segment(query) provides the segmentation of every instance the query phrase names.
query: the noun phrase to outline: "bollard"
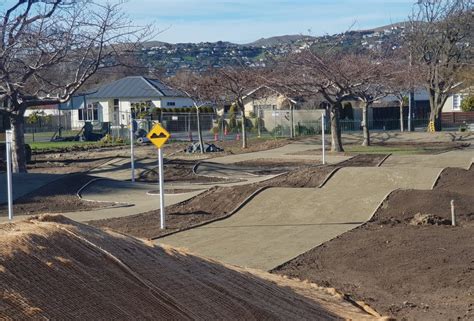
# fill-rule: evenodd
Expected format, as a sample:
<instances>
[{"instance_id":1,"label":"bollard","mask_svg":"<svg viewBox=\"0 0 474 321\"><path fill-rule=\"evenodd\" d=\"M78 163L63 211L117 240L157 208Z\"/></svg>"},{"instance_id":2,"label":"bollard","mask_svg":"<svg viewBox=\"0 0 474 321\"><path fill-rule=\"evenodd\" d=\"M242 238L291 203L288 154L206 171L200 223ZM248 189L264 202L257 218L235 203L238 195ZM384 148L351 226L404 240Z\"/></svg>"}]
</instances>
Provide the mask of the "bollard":
<instances>
[{"instance_id":1,"label":"bollard","mask_svg":"<svg viewBox=\"0 0 474 321\"><path fill-rule=\"evenodd\" d=\"M451 203L451 214L452 226L456 226L455 215L454 200L451 200L450 205Z\"/></svg>"},{"instance_id":2,"label":"bollard","mask_svg":"<svg viewBox=\"0 0 474 321\"><path fill-rule=\"evenodd\" d=\"M236 141L240 141L240 134L239 132L236 136Z\"/></svg>"}]
</instances>

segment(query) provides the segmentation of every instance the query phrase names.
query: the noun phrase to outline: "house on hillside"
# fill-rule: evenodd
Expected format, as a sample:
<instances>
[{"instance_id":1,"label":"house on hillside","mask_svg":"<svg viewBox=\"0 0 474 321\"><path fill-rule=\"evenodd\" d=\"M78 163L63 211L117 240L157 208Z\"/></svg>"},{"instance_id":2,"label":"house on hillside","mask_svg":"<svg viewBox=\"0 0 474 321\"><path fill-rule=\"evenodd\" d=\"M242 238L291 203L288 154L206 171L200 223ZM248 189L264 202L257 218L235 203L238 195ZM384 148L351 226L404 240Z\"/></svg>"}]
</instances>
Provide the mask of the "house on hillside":
<instances>
[{"instance_id":1,"label":"house on hillside","mask_svg":"<svg viewBox=\"0 0 474 321\"><path fill-rule=\"evenodd\" d=\"M141 76L132 76L123 78L103 86L93 91L81 95L77 95L68 104L64 104L62 108L71 110L71 116L72 128L81 128L85 122L108 122L113 125L120 126L127 126L130 122L130 116L135 118L138 113L149 110L153 108L169 108L192 107L194 102L182 92L166 85L156 79L152 79Z\"/></svg>"}]
</instances>

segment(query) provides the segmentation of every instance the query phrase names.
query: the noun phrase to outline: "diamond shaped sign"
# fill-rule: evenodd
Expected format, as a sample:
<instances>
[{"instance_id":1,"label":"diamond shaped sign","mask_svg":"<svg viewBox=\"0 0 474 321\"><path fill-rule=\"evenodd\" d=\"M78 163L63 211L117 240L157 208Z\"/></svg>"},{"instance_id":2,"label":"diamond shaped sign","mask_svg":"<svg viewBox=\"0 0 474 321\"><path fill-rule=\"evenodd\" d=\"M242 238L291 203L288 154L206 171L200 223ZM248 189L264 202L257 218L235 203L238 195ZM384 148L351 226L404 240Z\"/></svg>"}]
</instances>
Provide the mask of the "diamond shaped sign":
<instances>
[{"instance_id":1,"label":"diamond shaped sign","mask_svg":"<svg viewBox=\"0 0 474 321\"><path fill-rule=\"evenodd\" d=\"M169 138L170 137L170 133L159 124L156 124L152 129L146 136L157 148L161 148Z\"/></svg>"}]
</instances>

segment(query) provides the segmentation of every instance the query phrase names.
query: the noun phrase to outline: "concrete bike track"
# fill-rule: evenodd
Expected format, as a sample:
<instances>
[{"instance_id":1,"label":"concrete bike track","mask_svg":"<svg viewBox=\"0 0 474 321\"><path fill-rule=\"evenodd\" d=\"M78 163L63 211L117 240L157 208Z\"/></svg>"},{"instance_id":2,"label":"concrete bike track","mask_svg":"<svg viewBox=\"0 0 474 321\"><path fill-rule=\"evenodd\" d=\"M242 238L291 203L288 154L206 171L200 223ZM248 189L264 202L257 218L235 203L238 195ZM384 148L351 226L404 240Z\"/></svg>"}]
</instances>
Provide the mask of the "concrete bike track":
<instances>
[{"instance_id":1,"label":"concrete bike track","mask_svg":"<svg viewBox=\"0 0 474 321\"><path fill-rule=\"evenodd\" d=\"M432 189L443 167L453 167L470 168L474 154L472 149L465 151L458 151L435 155L390 156L385 167L355 168L342 168L320 189L289 188L272 188L264 190L230 218L159 239L155 242L185 248L197 254L210 257L227 263L254 268L269 270L333 238L366 222L373 214L389 193L396 189ZM406 165L414 162L418 165L410 167Z\"/></svg>"}]
</instances>

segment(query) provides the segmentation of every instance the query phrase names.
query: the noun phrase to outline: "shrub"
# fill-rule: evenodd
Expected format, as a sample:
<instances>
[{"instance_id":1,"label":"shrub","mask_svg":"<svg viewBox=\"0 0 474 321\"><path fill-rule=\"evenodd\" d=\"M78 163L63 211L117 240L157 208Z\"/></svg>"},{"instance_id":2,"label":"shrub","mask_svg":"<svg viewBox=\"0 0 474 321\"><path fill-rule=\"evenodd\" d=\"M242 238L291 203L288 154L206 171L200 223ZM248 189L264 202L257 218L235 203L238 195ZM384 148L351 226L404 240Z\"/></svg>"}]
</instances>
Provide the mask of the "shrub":
<instances>
[{"instance_id":1,"label":"shrub","mask_svg":"<svg viewBox=\"0 0 474 321\"><path fill-rule=\"evenodd\" d=\"M471 95L471 96L466 97L462 100L461 105L461 109L465 112L467 112L474 111L474 96Z\"/></svg>"}]
</instances>

